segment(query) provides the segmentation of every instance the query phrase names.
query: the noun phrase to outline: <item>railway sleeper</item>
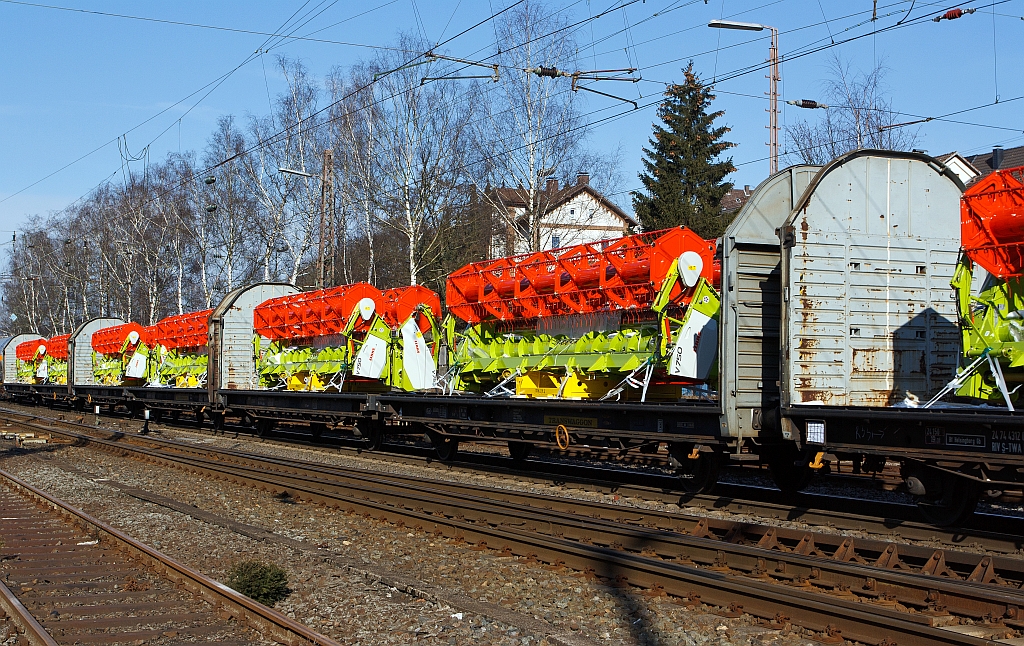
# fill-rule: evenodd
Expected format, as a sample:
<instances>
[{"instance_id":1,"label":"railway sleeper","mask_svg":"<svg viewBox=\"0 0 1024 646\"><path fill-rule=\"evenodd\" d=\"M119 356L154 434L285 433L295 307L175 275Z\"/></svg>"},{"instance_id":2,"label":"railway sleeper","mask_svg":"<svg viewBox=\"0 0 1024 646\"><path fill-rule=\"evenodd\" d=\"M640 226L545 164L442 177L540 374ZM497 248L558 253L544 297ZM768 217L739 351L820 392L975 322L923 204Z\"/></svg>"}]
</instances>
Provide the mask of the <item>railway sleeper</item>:
<instances>
[{"instance_id":1,"label":"railway sleeper","mask_svg":"<svg viewBox=\"0 0 1024 646\"><path fill-rule=\"evenodd\" d=\"M908 608L927 608L936 598L931 589L910 596L902 585L879 584L875 576L864 576L854 579L839 579L822 573L825 568L805 563L797 568L791 560L779 559L780 565L768 573L763 566L764 557L745 554L728 553L725 549L709 546L706 554L682 553L670 547L656 546L648 536L638 542L620 539L597 539L581 530L577 532L560 532L559 538L576 540L582 544L605 544L616 549L626 549L640 552L653 550L661 558L685 558L692 562L715 568L733 570L759 576L767 573L772 579L830 590L834 589L886 603L894 600ZM898 572L915 570L901 554L898 546L889 545L876 560L872 567L883 567ZM934 577L940 587L942 581L954 581L945 562L945 555L932 552L930 563L920 568L920 572ZM790 552L805 557L828 557L829 553L806 534ZM400 516L392 517L393 513L384 506L368 505L367 501L347 500L350 504L364 508L372 517L383 517L392 522L409 522ZM302 488L288 488L300 498L338 504L337 496L327 496L317 491L298 491ZM423 512L434 518L446 518L461 522L458 514L446 513L446 505L439 505L434 509L425 508ZM950 604L948 590L943 598L950 607L956 607L959 613L971 616L982 616L970 611L970 605L958 602ZM852 545L845 543L833 552L832 559L849 561ZM986 564L980 563L974 568L980 573L988 572L991 581L992 562ZM476 517L471 524L480 525L488 519ZM705 524L703 534L707 536L709 529ZM530 526L523 526L518 529L529 530ZM545 527L542 522L535 530Z\"/></svg>"}]
</instances>

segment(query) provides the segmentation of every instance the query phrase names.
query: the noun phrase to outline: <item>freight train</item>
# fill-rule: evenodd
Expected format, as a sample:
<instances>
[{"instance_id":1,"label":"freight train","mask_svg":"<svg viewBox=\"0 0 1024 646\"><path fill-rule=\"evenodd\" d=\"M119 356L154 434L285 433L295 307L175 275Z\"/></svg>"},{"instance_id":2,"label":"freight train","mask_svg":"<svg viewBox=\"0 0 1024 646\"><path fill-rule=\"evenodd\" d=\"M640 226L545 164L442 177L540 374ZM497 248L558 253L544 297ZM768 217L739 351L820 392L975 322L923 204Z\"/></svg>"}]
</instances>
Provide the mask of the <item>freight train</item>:
<instances>
[{"instance_id":1,"label":"freight train","mask_svg":"<svg viewBox=\"0 0 1024 646\"><path fill-rule=\"evenodd\" d=\"M1024 487L1024 416L1012 406L1024 375L1021 274L1024 239L1020 209L1024 194L1019 171L1001 171L968 189L951 170L927 154L858 149L823 166L795 165L763 181L719 240L704 240L683 227L470 264L448 276L444 314L439 296L421 285L384 291L364 283L303 293L291 285L267 282L233 290L212 310L171 317L149 327L110 318L93 319L60 340L20 335L0 343L6 396L28 401L65 401L76 406L118 406L159 415L193 414L220 426L229 415L265 434L281 423L304 424L314 438L327 430L348 432L379 449L386 435L425 434L445 461L466 441L507 443L512 458L522 461L534 447L587 447L618 452L667 450L686 491L708 491L724 464L765 463L783 491L797 491L836 461L851 461L860 472L878 471L896 460L924 515L937 524L957 523L972 512L981 494ZM38 368L45 344L54 367Z\"/></svg>"}]
</instances>

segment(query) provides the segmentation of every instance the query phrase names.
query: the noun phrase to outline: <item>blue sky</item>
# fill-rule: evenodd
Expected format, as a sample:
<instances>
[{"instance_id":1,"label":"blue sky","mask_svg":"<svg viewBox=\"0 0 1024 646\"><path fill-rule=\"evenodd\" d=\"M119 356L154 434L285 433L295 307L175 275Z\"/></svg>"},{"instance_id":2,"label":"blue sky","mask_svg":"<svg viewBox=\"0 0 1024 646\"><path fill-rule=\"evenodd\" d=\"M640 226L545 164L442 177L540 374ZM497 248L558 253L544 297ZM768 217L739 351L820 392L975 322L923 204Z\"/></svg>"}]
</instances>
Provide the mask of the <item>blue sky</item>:
<instances>
[{"instance_id":1,"label":"blue sky","mask_svg":"<svg viewBox=\"0 0 1024 646\"><path fill-rule=\"evenodd\" d=\"M333 42L290 40L237 69L209 95L193 93L236 68L267 40L264 35L128 19L0 1L0 231L10 231L73 202L105 179L120 177L122 165L117 138L122 134L132 155L148 145L151 160L176 150L201 149L220 115L232 114L244 122L248 115L268 112L268 93L280 93L285 83L275 69L275 55L299 58L320 78L334 65L347 65L373 54L372 46L388 46L402 30L415 31L435 42L451 37L509 4L512 0L370 0L358 3L342 0L260 2L231 0L160 2L101 0L41 0L40 4L261 32L274 32L300 7L324 9L294 34ZM1005 102L1024 95L1024 78L1015 59L1024 36L1024 0L966 1L958 6L978 8L977 13L950 21L915 20L957 6L929 1L877 0L878 21L870 23L873 0L644 0L585 23L576 32L583 60L596 68L639 67L644 82L634 85L609 83L600 88L646 104L655 100L666 82L680 81L680 69L691 58L703 79L725 76L764 60L768 50L768 34L707 29L707 21L723 17L779 27L782 56L894 26L910 12L904 25L787 61L782 67L781 99L817 98L832 51L863 71L882 59L891 68L886 81L896 108L908 116L937 116L994 102L997 92L1003 103L950 117L977 125L935 120L918 126L919 147L935 154L956 150L966 153L985 152L995 144L1024 145L1024 100ZM739 185L759 183L767 175L767 82L761 69L720 82L716 108L724 110L737 170L732 179ZM623 189L637 188L641 157L655 114L654 106L634 111L625 103L587 94L586 110L594 120L621 115L594 128L591 144L598 150L622 150ZM486 23L447 44L446 54L478 59L494 37ZM549 3L575 21L599 14L630 0L571 0ZM782 124L816 116L815 112L784 106Z\"/></svg>"}]
</instances>

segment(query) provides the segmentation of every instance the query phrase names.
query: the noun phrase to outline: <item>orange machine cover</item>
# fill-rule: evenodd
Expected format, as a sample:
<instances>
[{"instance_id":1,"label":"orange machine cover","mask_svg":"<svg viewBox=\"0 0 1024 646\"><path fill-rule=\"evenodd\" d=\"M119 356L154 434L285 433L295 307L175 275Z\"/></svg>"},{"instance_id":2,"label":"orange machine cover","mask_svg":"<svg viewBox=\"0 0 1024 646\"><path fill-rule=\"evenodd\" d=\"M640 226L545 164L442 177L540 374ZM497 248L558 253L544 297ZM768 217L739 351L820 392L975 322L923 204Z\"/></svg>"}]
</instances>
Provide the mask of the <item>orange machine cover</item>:
<instances>
[{"instance_id":1,"label":"orange machine cover","mask_svg":"<svg viewBox=\"0 0 1024 646\"><path fill-rule=\"evenodd\" d=\"M68 342L71 334L62 334L64 335L55 336L46 341L47 353L50 357L60 360L67 360L68 356Z\"/></svg>"},{"instance_id":2,"label":"orange machine cover","mask_svg":"<svg viewBox=\"0 0 1024 646\"><path fill-rule=\"evenodd\" d=\"M963 193L961 204L962 247L970 259L998 278L1019 277L1024 275L1024 166L994 172L975 183Z\"/></svg>"},{"instance_id":3,"label":"orange machine cover","mask_svg":"<svg viewBox=\"0 0 1024 646\"><path fill-rule=\"evenodd\" d=\"M131 322L101 329L93 333L91 343L93 350L102 355L110 355L118 353L131 332L137 332L140 338L140 343L150 345L150 339L149 328L145 328L136 322Z\"/></svg>"},{"instance_id":4,"label":"orange machine cover","mask_svg":"<svg viewBox=\"0 0 1024 646\"><path fill-rule=\"evenodd\" d=\"M439 320L441 313L440 296L423 285L415 285L389 289L383 293L385 301L381 315L391 328L396 328L406 321L410 316L424 305L429 307L432 317L435 321ZM421 330L425 332L430 326L428 321L421 319L420 324Z\"/></svg>"},{"instance_id":5,"label":"orange machine cover","mask_svg":"<svg viewBox=\"0 0 1024 646\"><path fill-rule=\"evenodd\" d=\"M208 319L213 309L206 310L173 316L162 319L148 329L153 330L152 340L154 344L158 343L168 349L185 348L200 348L208 345Z\"/></svg>"},{"instance_id":6,"label":"orange machine cover","mask_svg":"<svg viewBox=\"0 0 1024 646\"><path fill-rule=\"evenodd\" d=\"M257 333L270 340L293 339L306 339L341 334L358 304L364 297L374 301L375 311L381 312L385 300L382 291L367 283L356 283L314 291L298 293L271 299L257 306L254 311L254 326ZM366 329L369 325L360 320L356 329Z\"/></svg>"},{"instance_id":7,"label":"orange machine cover","mask_svg":"<svg viewBox=\"0 0 1024 646\"><path fill-rule=\"evenodd\" d=\"M672 263L688 250L697 253L703 262L700 275L713 284L717 278L715 259L716 241L704 239L684 226L609 240L473 263L463 267L448 276L446 293L447 307L452 314L472 324L487 320L509 321L617 310L649 308L657 295ZM677 282L670 295L671 302L679 304L687 303L691 292Z\"/></svg>"},{"instance_id":8,"label":"orange machine cover","mask_svg":"<svg viewBox=\"0 0 1024 646\"><path fill-rule=\"evenodd\" d=\"M45 345L47 340L40 338L23 342L17 345L15 349L17 359L24 361L31 361L37 350L40 345Z\"/></svg>"}]
</instances>

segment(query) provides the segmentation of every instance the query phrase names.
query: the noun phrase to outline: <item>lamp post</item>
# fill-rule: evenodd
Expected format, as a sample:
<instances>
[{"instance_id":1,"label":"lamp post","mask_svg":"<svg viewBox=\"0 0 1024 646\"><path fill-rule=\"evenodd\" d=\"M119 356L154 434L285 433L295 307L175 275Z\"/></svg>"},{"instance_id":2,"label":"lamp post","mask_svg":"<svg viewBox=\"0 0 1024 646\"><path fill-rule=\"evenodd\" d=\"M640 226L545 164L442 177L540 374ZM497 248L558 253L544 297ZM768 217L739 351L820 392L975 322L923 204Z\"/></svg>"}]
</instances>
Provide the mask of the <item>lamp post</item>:
<instances>
[{"instance_id":1,"label":"lamp post","mask_svg":"<svg viewBox=\"0 0 1024 646\"><path fill-rule=\"evenodd\" d=\"M778 170L778 93L777 84L781 79L779 74L778 45L778 30L774 27L760 24L723 20L715 20L708 23L708 27L715 28L751 31L761 31L767 29L771 31L770 61L770 89L769 93L770 99L770 122L769 126L770 136L770 175L774 175Z\"/></svg>"},{"instance_id":2,"label":"lamp post","mask_svg":"<svg viewBox=\"0 0 1024 646\"><path fill-rule=\"evenodd\" d=\"M331 178L331 172L333 164L333 152L330 148L324 151L324 161L321 182L321 207L319 233L318 261L317 266L318 272L317 289L323 289L325 280L325 237L327 202L332 193ZM278 168L279 172L311 178L316 176L303 171L283 168Z\"/></svg>"}]
</instances>

